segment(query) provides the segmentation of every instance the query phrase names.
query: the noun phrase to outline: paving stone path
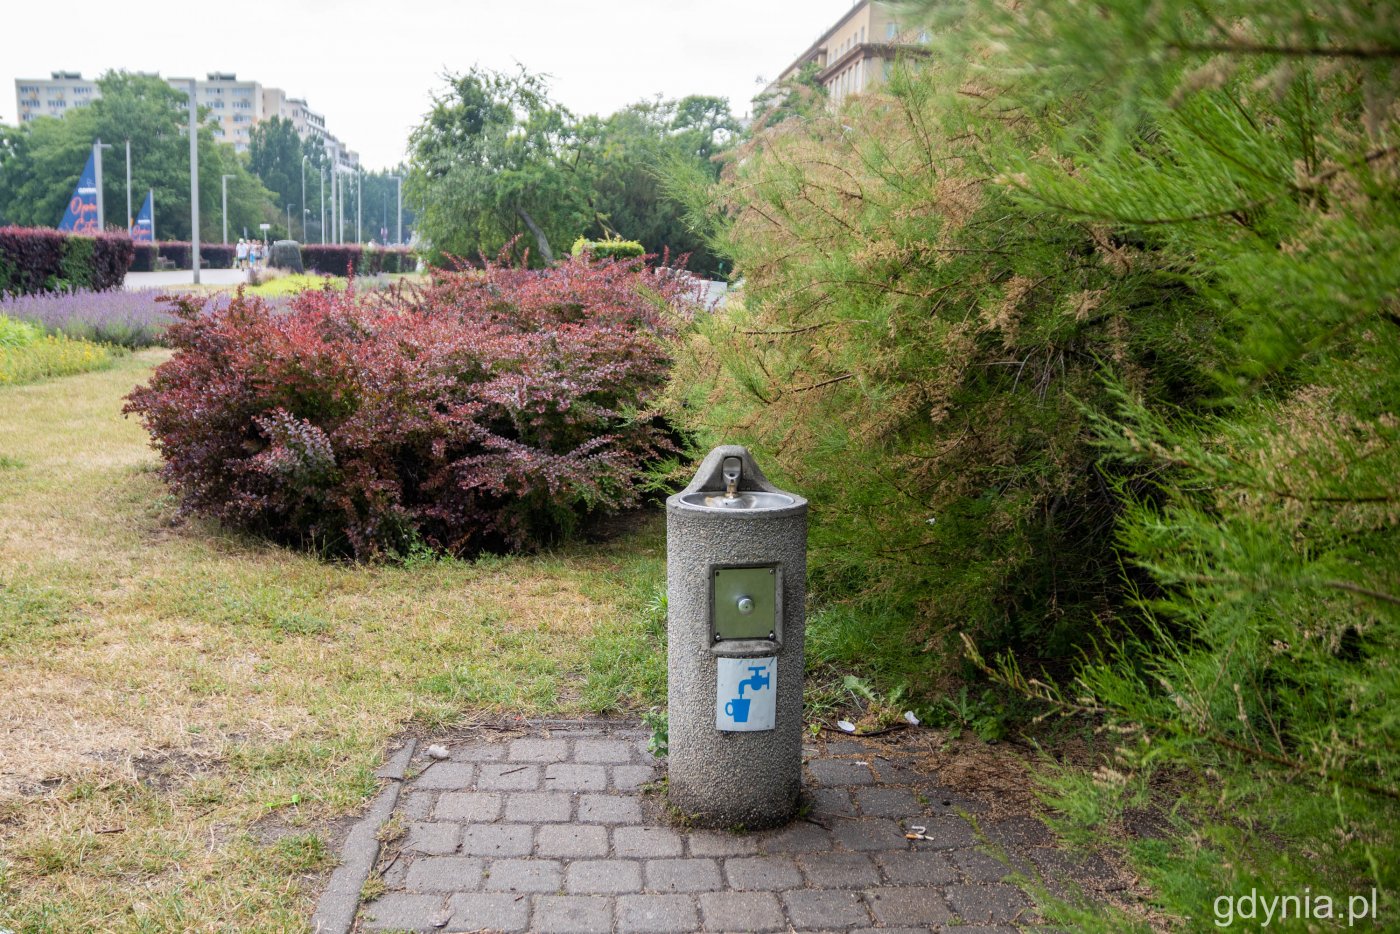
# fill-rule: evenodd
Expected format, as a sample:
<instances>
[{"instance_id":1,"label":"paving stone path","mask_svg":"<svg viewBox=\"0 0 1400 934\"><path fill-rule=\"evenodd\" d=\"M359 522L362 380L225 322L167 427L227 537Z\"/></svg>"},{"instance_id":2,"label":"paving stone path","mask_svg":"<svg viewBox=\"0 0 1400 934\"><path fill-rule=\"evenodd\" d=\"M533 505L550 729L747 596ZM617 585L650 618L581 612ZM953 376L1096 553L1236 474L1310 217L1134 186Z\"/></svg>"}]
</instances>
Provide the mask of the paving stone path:
<instances>
[{"instance_id":1,"label":"paving stone path","mask_svg":"<svg viewBox=\"0 0 1400 934\"><path fill-rule=\"evenodd\" d=\"M344 923L360 931L684 932L693 931L954 931L966 934L1015 931L1035 921L1032 907L1018 887L1001 881L1016 866L1048 878L1065 873L1066 862L1039 822L1029 817L982 819L987 806L938 784L937 776L920 771L919 757L875 741L817 741L806 751L804 818L780 830L749 834L685 828L666 812L660 784L664 769L646 752L646 732L632 724L589 722L532 726L525 736L477 731L448 742L450 758L439 761L424 756L425 744L404 748L385 774L400 779L396 798L377 808L379 821L393 807L367 895L355 914L356 880ZM334 930L332 893L327 891L316 927ZM922 825L929 840L907 840L905 832ZM1007 862L986 855L990 844ZM357 854L366 868L375 854Z\"/></svg>"}]
</instances>

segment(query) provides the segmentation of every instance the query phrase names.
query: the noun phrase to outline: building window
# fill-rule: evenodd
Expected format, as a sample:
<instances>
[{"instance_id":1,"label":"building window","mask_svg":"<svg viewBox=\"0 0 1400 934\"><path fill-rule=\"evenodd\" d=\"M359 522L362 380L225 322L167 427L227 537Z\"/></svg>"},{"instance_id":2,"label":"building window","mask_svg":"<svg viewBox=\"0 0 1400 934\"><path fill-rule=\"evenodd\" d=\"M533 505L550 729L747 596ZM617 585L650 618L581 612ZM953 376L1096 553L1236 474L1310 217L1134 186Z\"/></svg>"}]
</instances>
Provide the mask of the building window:
<instances>
[{"instance_id":1,"label":"building window","mask_svg":"<svg viewBox=\"0 0 1400 934\"><path fill-rule=\"evenodd\" d=\"M889 40L893 40L897 37L898 31L898 27L896 23L892 22L887 24L886 37Z\"/></svg>"}]
</instances>

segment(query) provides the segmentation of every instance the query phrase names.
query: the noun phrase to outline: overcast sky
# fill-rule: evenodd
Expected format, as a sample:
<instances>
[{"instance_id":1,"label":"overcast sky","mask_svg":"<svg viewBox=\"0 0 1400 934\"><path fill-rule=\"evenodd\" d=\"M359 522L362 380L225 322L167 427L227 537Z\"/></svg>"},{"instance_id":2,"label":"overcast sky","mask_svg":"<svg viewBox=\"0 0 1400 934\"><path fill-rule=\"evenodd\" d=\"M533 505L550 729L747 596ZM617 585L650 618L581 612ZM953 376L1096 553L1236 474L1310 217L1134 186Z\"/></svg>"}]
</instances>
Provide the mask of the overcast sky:
<instances>
[{"instance_id":1,"label":"overcast sky","mask_svg":"<svg viewBox=\"0 0 1400 934\"><path fill-rule=\"evenodd\" d=\"M77 0L52 6L41 3L7 4L0 26L0 121L16 122L15 80L73 69L92 79L108 69L157 72L166 77L226 71L282 89L325 115L327 128L360 154L367 168L386 168L402 159L408 133L428 110L433 92L442 89L444 71L461 72L476 64L497 69L526 68L551 75L554 97L576 112L606 114L639 99L704 94L728 97L736 114L746 113L751 96L799 54L853 5L852 0L450 0L297 0L245 2Z\"/></svg>"}]
</instances>

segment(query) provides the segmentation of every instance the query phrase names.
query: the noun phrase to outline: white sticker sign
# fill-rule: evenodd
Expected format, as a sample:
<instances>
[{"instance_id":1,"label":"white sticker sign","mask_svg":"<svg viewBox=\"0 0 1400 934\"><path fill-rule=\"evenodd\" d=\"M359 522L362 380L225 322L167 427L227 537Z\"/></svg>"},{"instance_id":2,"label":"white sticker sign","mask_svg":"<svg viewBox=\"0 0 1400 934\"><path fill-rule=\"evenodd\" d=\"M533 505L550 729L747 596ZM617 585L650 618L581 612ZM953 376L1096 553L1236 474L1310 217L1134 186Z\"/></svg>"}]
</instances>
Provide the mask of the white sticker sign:
<instances>
[{"instance_id":1,"label":"white sticker sign","mask_svg":"<svg viewBox=\"0 0 1400 934\"><path fill-rule=\"evenodd\" d=\"M732 658L722 657L717 660L716 729L722 731L761 731L774 729L776 711L777 657L751 658Z\"/></svg>"}]
</instances>

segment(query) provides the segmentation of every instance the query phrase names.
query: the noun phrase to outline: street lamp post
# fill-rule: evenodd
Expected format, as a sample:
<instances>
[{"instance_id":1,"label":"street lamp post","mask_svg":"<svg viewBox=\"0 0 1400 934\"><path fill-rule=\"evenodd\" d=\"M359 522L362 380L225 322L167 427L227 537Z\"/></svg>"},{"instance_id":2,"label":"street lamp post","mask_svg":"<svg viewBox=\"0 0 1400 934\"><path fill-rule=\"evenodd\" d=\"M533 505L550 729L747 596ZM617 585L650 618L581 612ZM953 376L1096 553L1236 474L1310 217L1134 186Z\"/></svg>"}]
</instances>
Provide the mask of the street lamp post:
<instances>
[{"instance_id":1,"label":"street lamp post","mask_svg":"<svg viewBox=\"0 0 1400 934\"><path fill-rule=\"evenodd\" d=\"M326 244L325 215L325 168L322 164L319 168L320 191L318 199L320 210L320 236L322 245Z\"/></svg>"},{"instance_id":2,"label":"street lamp post","mask_svg":"<svg viewBox=\"0 0 1400 934\"><path fill-rule=\"evenodd\" d=\"M126 194L127 206L127 218L128 222L127 227L128 234L130 234L134 220L132 212L132 191L131 168L131 154L130 139L128 138L125 143Z\"/></svg>"},{"instance_id":3,"label":"street lamp post","mask_svg":"<svg viewBox=\"0 0 1400 934\"><path fill-rule=\"evenodd\" d=\"M291 217L291 210L292 204L288 203L286 206L286 213L288 232L287 236L289 240L292 236Z\"/></svg>"},{"instance_id":4,"label":"street lamp post","mask_svg":"<svg viewBox=\"0 0 1400 934\"><path fill-rule=\"evenodd\" d=\"M402 177L396 176L391 177L397 184L397 216L396 245L403 246L402 229Z\"/></svg>"},{"instance_id":5,"label":"street lamp post","mask_svg":"<svg viewBox=\"0 0 1400 934\"><path fill-rule=\"evenodd\" d=\"M200 244L199 211L198 155L196 79L191 78L189 85L189 120L188 129L190 152L191 220L191 255L193 284L200 284Z\"/></svg>"},{"instance_id":6,"label":"street lamp post","mask_svg":"<svg viewBox=\"0 0 1400 934\"><path fill-rule=\"evenodd\" d=\"M305 242L307 238L305 199L306 201L305 170L308 157L303 153L301 165L301 183L303 232L302 241ZM291 235L289 229L289 236Z\"/></svg>"},{"instance_id":7,"label":"street lamp post","mask_svg":"<svg viewBox=\"0 0 1400 934\"><path fill-rule=\"evenodd\" d=\"M227 224L227 180L236 176L229 174L223 174L221 177L222 201L222 243L226 245L228 243Z\"/></svg>"},{"instance_id":8,"label":"street lamp post","mask_svg":"<svg viewBox=\"0 0 1400 934\"><path fill-rule=\"evenodd\" d=\"M357 232L356 243L363 243L362 230L363 175L363 169L359 167L356 182L356 230Z\"/></svg>"},{"instance_id":9,"label":"street lamp post","mask_svg":"<svg viewBox=\"0 0 1400 934\"><path fill-rule=\"evenodd\" d=\"M105 211L102 149L113 148L113 144L104 144L98 137L93 144L94 160L94 179L96 191L96 202L98 217L98 228L100 233L105 230Z\"/></svg>"}]
</instances>

